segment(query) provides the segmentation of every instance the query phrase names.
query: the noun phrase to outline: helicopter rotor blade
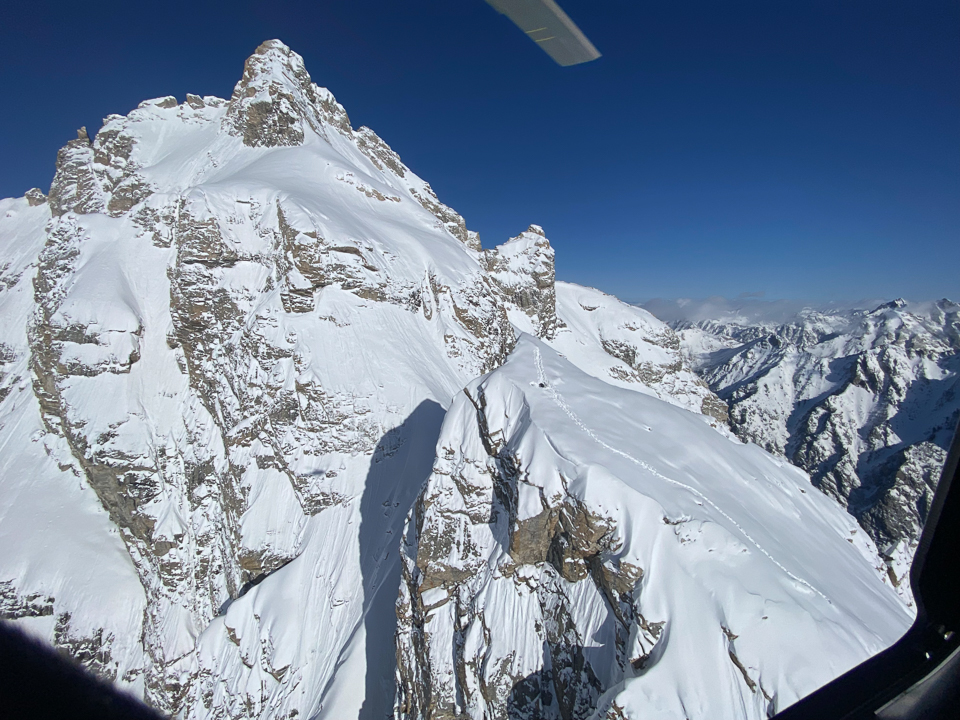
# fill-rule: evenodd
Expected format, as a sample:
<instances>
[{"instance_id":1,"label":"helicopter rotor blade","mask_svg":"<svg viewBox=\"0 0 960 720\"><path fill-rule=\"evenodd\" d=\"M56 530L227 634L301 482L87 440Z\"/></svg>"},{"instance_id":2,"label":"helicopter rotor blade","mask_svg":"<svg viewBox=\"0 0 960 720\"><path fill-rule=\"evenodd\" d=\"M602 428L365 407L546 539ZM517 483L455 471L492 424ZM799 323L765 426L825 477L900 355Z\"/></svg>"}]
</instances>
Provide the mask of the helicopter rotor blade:
<instances>
[{"instance_id":1,"label":"helicopter rotor blade","mask_svg":"<svg viewBox=\"0 0 960 720\"><path fill-rule=\"evenodd\" d=\"M511 20L555 61L563 67L592 61L600 57L600 53L577 26L553 0L486 0L486 2Z\"/></svg>"}]
</instances>

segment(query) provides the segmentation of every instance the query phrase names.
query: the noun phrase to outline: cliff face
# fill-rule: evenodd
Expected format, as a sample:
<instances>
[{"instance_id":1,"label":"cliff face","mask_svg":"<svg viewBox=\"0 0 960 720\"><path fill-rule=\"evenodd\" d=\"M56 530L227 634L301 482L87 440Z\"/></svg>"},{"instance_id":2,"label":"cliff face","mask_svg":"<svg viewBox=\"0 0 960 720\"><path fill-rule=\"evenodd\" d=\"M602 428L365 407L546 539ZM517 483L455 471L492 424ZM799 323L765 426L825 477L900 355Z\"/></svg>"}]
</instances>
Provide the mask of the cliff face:
<instances>
[{"instance_id":1,"label":"cliff face","mask_svg":"<svg viewBox=\"0 0 960 720\"><path fill-rule=\"evenodd\" d=\"M751 323L745 320L721 319L676 323L686 355L712 389L729 404L731 426L737 435L786 458L809 473L814 485L845 507L878 544L898 589L909 599L908 571L960 412L960 305L943 300L921 306L895 301L871 310L822 313L808 310L787 323Z\"/></svg>"},{"instance_id":2,"label":"cliff face","mask_svg":"<svg viewBox=\"0 0 960 720\"><path fill-rule=\"evenodd\" d=\"M371 129L355 129L330 92L313 84L298 55L278 41L268 41L250 58L230 100L193 96L146 101L127 116L109 116L92 142L84 129L60 151L51 191L0 201L0 494L0 613L163 710L184 717L381 717L393 704L395 608L402 568L397 552L407 513L429 474L445 409L470 380L503 364L522 330L553 344L587 371L696 412L723 406L682 360L674 332L651 316L592 290L555 282L552 248L536 226L496 249L482 250L478 237ZM579 517L575 503L554 516L548 535ZM611 581L619 594L630 596L629 581ZM577 558L602 540L591 536Z\"/></svg>"}]
</instances>

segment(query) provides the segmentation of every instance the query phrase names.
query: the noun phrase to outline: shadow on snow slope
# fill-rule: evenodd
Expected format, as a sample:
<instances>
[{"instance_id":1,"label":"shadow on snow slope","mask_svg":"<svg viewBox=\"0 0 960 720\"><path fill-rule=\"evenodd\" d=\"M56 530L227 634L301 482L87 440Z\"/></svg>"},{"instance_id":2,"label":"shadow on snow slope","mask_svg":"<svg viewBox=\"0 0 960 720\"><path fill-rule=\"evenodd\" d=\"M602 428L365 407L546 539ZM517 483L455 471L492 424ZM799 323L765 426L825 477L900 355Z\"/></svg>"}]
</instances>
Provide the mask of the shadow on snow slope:
<instances>
[{"instance_id":1,"label":"shadow on snow slope","mask_svg":"<svg viewBox=\"0 0 960 720\"><path fill-rule=\"evenodd\" d=\"M363 608L366 649L365 699L359 714L359 720L378 720L392 716L395 686L396 650L395 646L396 602L401 582L399 547L402 538L404 521L431 472L445 411L438 403L428 400L422 402L402 424L386 433L375 447L361 502L361 520L359 532L359 544L364 600Z\"/></svg>"}]
</instances>

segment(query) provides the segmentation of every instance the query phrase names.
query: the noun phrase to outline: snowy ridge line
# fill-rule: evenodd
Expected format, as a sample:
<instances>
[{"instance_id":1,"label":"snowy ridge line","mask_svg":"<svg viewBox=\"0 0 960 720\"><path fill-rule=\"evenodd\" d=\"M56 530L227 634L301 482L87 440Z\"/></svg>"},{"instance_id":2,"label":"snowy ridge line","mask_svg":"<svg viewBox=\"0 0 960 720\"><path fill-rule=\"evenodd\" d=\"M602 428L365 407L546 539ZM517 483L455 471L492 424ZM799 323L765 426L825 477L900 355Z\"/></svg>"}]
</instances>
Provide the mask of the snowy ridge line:
<instances>
[{"instance_id":1,"label":"snowy ridge line","mask_svg":"<svg viewBox=\"0 0 960 720\"><path fill-rule=\"evenodd\" d=\"M584 433L597 443L606 449L621 456L657 477L674 485L687 490L707 503L737 528L746 539L790 578L805 586L831 604L829 598L808 582L793 573L780 563L768 552L739 524L700 491L688 485L662 474L647 463L639 460L629 454L607 444L585 425L566 403L561 394L547 382L543 368L540 348L535 348L535 356L538 382L549 391L554 401Z\"/></svg>"}]
</instances>

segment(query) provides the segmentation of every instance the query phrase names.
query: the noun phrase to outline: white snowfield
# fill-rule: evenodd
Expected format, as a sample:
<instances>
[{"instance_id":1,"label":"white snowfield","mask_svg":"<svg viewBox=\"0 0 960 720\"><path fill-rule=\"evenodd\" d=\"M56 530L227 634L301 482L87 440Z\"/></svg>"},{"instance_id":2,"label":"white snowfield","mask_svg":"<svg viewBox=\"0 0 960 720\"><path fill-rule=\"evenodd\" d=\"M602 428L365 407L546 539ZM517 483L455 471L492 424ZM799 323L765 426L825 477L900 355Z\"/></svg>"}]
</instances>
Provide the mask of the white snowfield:
<instances>
[{"instance_id":1,"label":"white snowfield","mask_svg":"<svg viewBox=\"0 0 960 720\"><path fill-rule=\"evenodd\" d=\"M606 692L637 718L686 705L689 717L754 717L764 706L727 655L718 623L730 629L744 672L781 706L894 640L910 620L875 570L876 551L838 506L811 490L803 473L731 438L714 394L693 374L669 326L600 292L555 281L550 243L536 225L501 247L483 251L478 236L368 128L354 129L330 92L312 83L298 55L278 41L268 41L250 58L231 100L193 96L146 101L128 115L108 117L92 145L84 133L61 150L51 191L0 202L0 617L82 659L93 670L169 714L184 718L382 718L395 708L397 592L410 592L400 550L408 511L432 489L450 446L482 463L462 388L511 359L483 382L493 403L487 417L524 448L535 443L540 487L555 487L557 467L572 481L570 493L615 523L621 556L645 572L622 596L635 595L649 623L664 622L663 658L642 671L629 670L632 650L597 661ZM519 603L495 641L525 673L543 665L544 648L529 646L528 607ZM583 624L585 648L603 646L612 601L581 583ZM501 580L498 556L490 555L463 589L505 587L490 603L514 602L517 589ZM714 672L700 691L679 667ZM515 425L525 401L535 426ZM517 574L536 579L544 566L533 562ZM453 648L432 644L428 652L453 657Z\"/></svg>"},{"instance_id":2,"label":"white snowfield","mask_svg":"<svg viewBox=\"0 0 960 720\"><path fill-rule=\"evenodd\" d=\"M648 312L595 289L557 281L557 314L564 326L548 343L580 369L611 384L649 394L698 413L710 414L710 400L716 401L715 396L684 360L677 335L667 326ZM722 429L725 423L719 422L715 426Z\"/></svg>"},{"instance_id":3,"label":"white snowfield","mask_svg":"<svg viewBox=\"0 0 960 720\"><path fill-rule=\"evenodd\" d=\"M913 620L904 605L881 579L872 542L834 502L812 488L803 472L753 445L741 444L713 431L702 416L589 377L536 339L524 335L504 366L470 384L448 412L438 446L438 459L412 523L407 549L409 586L401 598L401 613L414 619L401 625L400 654L414 657L417 643L423 643L432 696L418 701L400 697L401 708L430 705L474 718L501 717L498 707L513 703L514 717L562 717L557 668L575 669L565 688L574 716L618 718L766 718L895 641ZM554 559L524 565L518 539L528 537L524 525L575 508L605 530L585 559L603 565L571 583ZM602 577L625 573L640 579L620 596L620 613L637 619L625 629ZM555 676L533 684L548 699L521 704L518 690L552 666ZM513 484L515 506L497 505L497 482ZM571 646L579 651L581 665L571 660ZM436 583L460 573L460 581Z\"/></svg>"}]
</instances>

